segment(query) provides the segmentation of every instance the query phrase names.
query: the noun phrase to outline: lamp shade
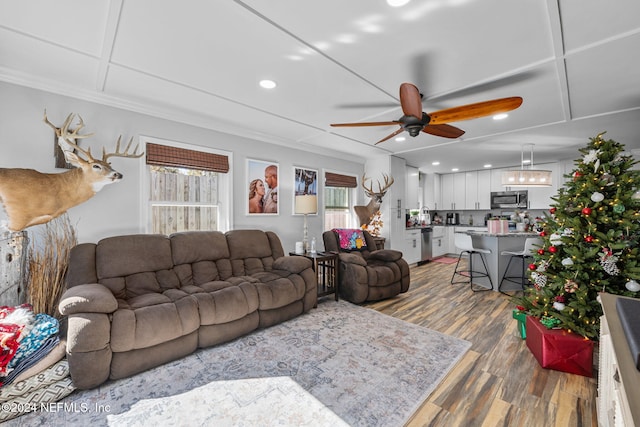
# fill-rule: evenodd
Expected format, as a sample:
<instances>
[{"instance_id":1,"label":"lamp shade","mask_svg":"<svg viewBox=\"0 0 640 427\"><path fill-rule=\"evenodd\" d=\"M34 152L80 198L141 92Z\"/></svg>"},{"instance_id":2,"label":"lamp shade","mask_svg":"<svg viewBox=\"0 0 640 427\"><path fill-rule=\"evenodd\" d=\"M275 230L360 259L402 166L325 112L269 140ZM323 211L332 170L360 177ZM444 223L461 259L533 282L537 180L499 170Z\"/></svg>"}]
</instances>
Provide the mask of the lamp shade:
<instances>
[{"instance_id":1,"label":"lamp shade","mask_svg":"<svg viewBox=\"0 0 640 427\"><path fill-rule=\"evenodd\" d=\"M295 207L294 209L296 214L308 214L317 213L317 195L296 195L295 198Z\"/></svg>"},{"instance_id":2,"label":"lamp shade","mask_svg":"<svg viewBox=\"0 0 640 427\"><path fill-rule=\"evenodd\" d=\"M541 170L533 168L533 148L534 144L524 144L521 153L521 168L519 169L507 170L502 173L501 180L503 186L512 187L548 187L552 185L552 172L549 170ZM524 152L524 146L528 146L530 150L530 159L526 162L530 163L530 167L526 169L524 167L525 163Z\"/></svg>"},{"instance_id":3,"label":"lamp shade","mask_svg":"<svg viewBox=\"0 0 640 427\"><path fill-rule=\"evenodd\" d=\"M522 169L506 170L502 174L501 181L503 186L516 187L547 187L552 185L552 172L548 170Z\"/></svg>"}]
</instances>

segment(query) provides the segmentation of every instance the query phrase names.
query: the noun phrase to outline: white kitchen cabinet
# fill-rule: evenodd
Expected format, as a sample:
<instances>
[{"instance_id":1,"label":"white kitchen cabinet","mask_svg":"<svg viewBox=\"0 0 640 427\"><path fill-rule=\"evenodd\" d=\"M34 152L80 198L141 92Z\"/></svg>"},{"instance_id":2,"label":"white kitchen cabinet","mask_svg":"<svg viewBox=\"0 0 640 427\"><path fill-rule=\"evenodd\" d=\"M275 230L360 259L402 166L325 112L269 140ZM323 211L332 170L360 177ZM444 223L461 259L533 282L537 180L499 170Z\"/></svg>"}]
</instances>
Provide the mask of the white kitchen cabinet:
<instances>
[{"instance_id":1,"label":"white kitchen cabinet","mask_svg":"<svg viewBox=\"0 0 640 427\"><path fill-rule=\"evenodd\" d=\"M423 194L423 205L427 207L430 211L436 211L442 207L441 188L441 174L430 173L424 175Z\"/></svg>"},{"instance_id":2,"label":"white kitchen cabinet","mask_svg":"<svg viewBox=\"0 0 640 427\"><path fill-rule=\"evenodd\" d=\"M419 209L421 207L418 202L419 176L419 172L418 168L407 166L406 169L406 180L405 185L406 189L405 202L406 209L415 210Z\"/></svg>"},{"instance_id":3,"label":"white kitchen cabinet","mask_svg":"<svg viewBox=\"0 0 640 427\"><path fill-rule=\"evenodd\" d=\"M466 203L466 182L465 173L456 173L454 174L443 174L441 182L442 210L460 210L465 209Z\"/></svg>"},{"instance_id":4,"label":"white kitchen cabinet","mask_svg":"<svg viewBox=\"0 0 640 427\"><path fill-rule=\"evenodd\" d=\"M449 253L449 246L447 238L446 229L451 227L439 226L433 226L432 237L431 236L432 244L432 257L434 258L443 256Z\"/></svg>"},{"instance_id":5,"label":"white kitchen cabinet","mask_svg":"<svg viewBox=\"0 0 640 427\"><path fill-rule=\"evenodd\" d=\"M405 230L405 248L403 252L403 257L407 263L411 264L419 262L421 259L421 232L420 228L415 230Z\"/></svg>"},{"instance_id":6,"label":"white kitchen cabinet","mask_svg":"<svg viewBox=\"0 0 640 427\"><path fill-rule=\"evenodd\" d=\"M481 171L473 171L465 173L465 209L471 210L490 209L491 178L492 180L491 170L483 170Z\"/></svg>"}]
</instances>

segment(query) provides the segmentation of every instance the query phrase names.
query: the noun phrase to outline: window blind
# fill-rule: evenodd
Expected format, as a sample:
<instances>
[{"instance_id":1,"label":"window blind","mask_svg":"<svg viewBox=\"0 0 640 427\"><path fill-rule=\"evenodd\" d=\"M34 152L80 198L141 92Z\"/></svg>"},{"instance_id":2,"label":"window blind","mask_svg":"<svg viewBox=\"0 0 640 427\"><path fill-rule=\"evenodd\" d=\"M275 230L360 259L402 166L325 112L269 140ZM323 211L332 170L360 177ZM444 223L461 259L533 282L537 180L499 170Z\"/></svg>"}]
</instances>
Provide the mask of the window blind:
<instances>
[{"instance_id":1,"label":"window blind","mask_svg":"<svg viewBox=\"0 0 640 427\"><path fill-rule=\"evenodd\" d=\"M146 143L146 163L150 165L188 168L223 173L229 173L229 161L227 156L216 154L150 143Z\"/></svg>"},{"instance_id":2,"label":"window blind","mask_svg":"<svg viewBox=\"0 0 640 427\"><path fill-rule=\"evenodd\" d=\"M349 176L330 172L325 172L325 187L338 187L357 188L357 178L353 176Z\"/></svg>"}]
</instances>

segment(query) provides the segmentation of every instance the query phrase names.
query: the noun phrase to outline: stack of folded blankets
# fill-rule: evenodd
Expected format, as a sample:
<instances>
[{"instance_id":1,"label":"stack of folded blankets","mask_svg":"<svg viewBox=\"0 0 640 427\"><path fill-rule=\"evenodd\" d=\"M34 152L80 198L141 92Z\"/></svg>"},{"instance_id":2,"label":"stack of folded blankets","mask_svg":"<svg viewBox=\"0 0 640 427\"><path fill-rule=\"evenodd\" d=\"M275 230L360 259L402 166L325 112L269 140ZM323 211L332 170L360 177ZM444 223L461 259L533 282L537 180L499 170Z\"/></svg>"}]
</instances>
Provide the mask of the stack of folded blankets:
<instances>
[{"instance_id":1,"label":"stack of folded blankets","mask_svg":"<svg viewBox=\"0 0 640 427\"><path fill-rule=\"evenodd\" d=\"M43 313L34 313L29 303L14 307L0 306L0 403L2 407L0 414L0 422L10 419L28 412L38 411L42 405L57 401L71 393L75 388L72 384L65 355L65 341L60 339L58 320Z\"/></svg>"}]
</instances>

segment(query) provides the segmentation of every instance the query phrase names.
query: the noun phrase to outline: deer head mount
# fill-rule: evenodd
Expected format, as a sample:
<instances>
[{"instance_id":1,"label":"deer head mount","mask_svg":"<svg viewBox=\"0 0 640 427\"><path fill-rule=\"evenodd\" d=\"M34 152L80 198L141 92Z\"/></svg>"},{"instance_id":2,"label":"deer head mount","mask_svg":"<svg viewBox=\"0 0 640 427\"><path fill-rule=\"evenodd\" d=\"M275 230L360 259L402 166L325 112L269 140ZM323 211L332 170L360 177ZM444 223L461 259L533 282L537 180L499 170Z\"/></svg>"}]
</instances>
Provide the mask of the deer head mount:
<instances>
[{"instance_id":1,"label":"deer head mount","mask_svg":"<svg viewBox=\"0 0 640 427\"><path fill-rule=\"evenodd\" d=\"M377 181L378 187L378 191L373 191L373 182L370 183L369 187L365 186L368 179L365 174L363 174L362 181L362 186L365 191L365 195L371 198L370 202L365 206L353 206L359 219L360 225L361 227L369 224L376 213L380 208L382 200L389 188L394 182L393 177L383 173L384 185Z\"/></svg>"},{"instance_id":2,"label":"deer head mount","mask_svg":"<svg viewBox=\"0 0 640 427\"><path fill-rule=\"evenodd\" d=\"M88 137L93 134L77 134L84 126L81 116L77 127L72 132L69 128L76 114L70 114L61 127L57 127L48 120L45 110L44 121L54 129L66 159L74 168L63 173L52 174L42 173L32 169L0 168L0 197L9 218L9 231L18 231L31 226L45 223L63 214L70 208L84 202L92 197L106 185L122 180L123 175L112 168L108 161L110 157L140 158L144 153L137 154L138 146L134 149L133 153L129 153L133 138L129 142L123 152L120 148L121 137L118 138L115 152L107 153L103 146L101 159L97 159L92 156L90 148L84 149L77 145L76 140Z\"/></svg>"}]
</instances>

